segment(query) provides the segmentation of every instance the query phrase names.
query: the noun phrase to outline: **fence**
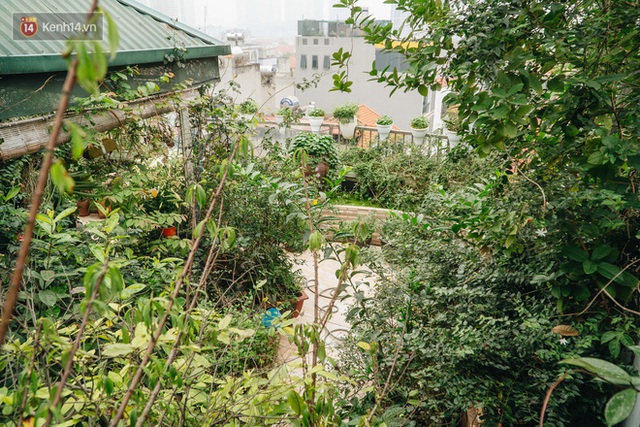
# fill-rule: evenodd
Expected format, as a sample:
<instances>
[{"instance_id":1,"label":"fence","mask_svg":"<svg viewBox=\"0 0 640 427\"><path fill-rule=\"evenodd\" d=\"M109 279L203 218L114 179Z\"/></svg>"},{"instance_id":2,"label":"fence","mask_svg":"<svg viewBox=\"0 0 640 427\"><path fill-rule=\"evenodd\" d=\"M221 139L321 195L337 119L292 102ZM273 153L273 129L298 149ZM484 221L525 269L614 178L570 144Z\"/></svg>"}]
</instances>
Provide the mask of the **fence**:
<instances>
[{"instance_id":1,"label":"fence","mask_svg":"<svg viewBox=\"0 0 640 427\"><path fill-rule=\"evenodd\" d=\"M345 146L359 146L365 148L375 147L379 145L391 154L398 152L408 152L419 153L424 155L437 157L446 153L450 148L448 139L445 135L435 134L427 134L422 141L416 141L410 131L396 130L392 130L387 139L383 141L379 141L377 128L373 127L357 126L353 139L343 139L339 130L339 125L335 123L323 123L320 129L320 134L325 134L332 135L338 144ZM290 128L286 129L284 135L287 138L293 138L298 132L311 132L310 126L305 123L297 123ZM262 122L261 127L277 127L276 122Z\"/></svg>"}]
</instances>

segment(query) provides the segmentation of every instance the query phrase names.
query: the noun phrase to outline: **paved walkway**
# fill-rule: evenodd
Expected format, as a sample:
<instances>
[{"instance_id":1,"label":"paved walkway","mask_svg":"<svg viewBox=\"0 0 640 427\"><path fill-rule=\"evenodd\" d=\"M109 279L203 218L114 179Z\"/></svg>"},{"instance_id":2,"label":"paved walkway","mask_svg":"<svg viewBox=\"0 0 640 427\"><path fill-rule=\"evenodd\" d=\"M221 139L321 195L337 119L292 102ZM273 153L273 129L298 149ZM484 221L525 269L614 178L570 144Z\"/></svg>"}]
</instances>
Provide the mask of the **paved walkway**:
<instances>
[{"instance_id":1,"label":"paved walkway","mask_svg":"<svg viewBox=\"0 0 640 427\"><path fill-rule=\"evenodd\" d=\"M348 283L345 289L338 299L334 307L333 313L322 336L325 340L327 354L333 357L337 356L336 347L349 332L350 327L345 318L348 310L354 301L353 295L356 288L368 293L375 280L374 273L360 273L352 278L353 286ZM303 263L299 267L306 283L305 290L309 297L305 302L303 309L296 321L301 324L313 324L315 298L316 299L315 291L313 257L308 250L301 254L294 254L293 258ZM319 262L319 305L321 317L326 311L338 282L336 271L341 266L336 260L326 259ZM296 359L295 347L289 343L287 337L280 337L279 360L283 362L289 362ZM364 266L358 269L368 271Z\"/></svg>"}]
</instances>

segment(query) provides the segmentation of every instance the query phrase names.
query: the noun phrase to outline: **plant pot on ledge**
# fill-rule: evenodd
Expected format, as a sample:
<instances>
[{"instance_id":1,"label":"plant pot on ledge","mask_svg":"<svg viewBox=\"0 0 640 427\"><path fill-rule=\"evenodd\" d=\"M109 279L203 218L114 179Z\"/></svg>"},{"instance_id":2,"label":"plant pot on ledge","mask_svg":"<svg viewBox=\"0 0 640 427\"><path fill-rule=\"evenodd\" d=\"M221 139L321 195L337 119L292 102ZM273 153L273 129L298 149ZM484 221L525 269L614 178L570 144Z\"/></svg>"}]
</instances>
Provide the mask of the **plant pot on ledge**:
<instances>
[{"instance_id":1,"label":"plant pot on ledge","mask_svg":"<svg viewBox=\"0 0 640 427\"><path fill-rule=\"evenodd\" d=\"M324 117L309 117L308 119L311 129L312 133L319 133L322 123L323 125Z\"/></svg>"},{"instance_id":2,"label":"plant pot on ledge","mask_svg":"<svg viewBox=\"0 0 640 427\"><path fill-rule=\"evenodd\" d=\"M81 199L83 200L78 200L76 204L78 212L78 216L83 217L89 216L90 214L90 200L88 199Z\"/></svg>"},{"instance_id":3,"label":"plant pot on ledge","mask_svg":"<svg viewBox=\"0 0 640 427\"><path fill-rule=\"evenodd\" d=\"M299 316L302 311L304 303L305 300L309 299L309 297L304 290L301 290L301 293L297 300L294 301L292 305L293 305L293 310L292 317L295 318Z\"/></svg>"},{"instance_id":4,"label":"plant pot on ledge","mask_svg":"<svg viewBox=\"0 0 640 427\"><path fill-rule=\"evenodd\" d=\"M357 124L357 122L354 115L349 121L342 121L346 119L341 119L339 122L339 126L341 134L344 139L351 139L354 137L355 131Z\"/></svg>"}]
</instances>

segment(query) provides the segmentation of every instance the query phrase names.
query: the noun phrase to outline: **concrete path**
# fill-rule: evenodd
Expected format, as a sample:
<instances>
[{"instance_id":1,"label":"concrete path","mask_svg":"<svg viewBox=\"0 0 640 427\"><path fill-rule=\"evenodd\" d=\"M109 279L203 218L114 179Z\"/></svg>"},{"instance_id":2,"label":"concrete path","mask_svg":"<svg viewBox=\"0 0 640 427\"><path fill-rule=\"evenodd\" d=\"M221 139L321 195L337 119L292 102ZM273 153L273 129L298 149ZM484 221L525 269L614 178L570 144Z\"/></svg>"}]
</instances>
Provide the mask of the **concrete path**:
<instances>
[{"instance_id":1,"label":"concrete path","mask_svg":"<svg viewBox=\"0 0 640 427\"><path fill-rule=\"evenodd\" d=\"M353 285L349 283L339 297L334 307L333 313L322 336L325 340L327 354L333 357L337 356L336 348L340 342L349 332L349 325L346 320L346 315L349 308L354 302L353 295L356 289L368 293L375 280L375 275L364 267L359 268L369 272L356 275L352 280ZM298 267L305 279L305 291L309 297L305 302L302 312L296 320L298 324L312 324L314 319L315 290L313 256L308 250L301 254L293 254L292 258L301 263ZM320 260L319 267L319 305L321 316L325 313L338 283L336 272L340 267L340 263L332 259ZM281 337L278 358L280 362L289 362L296 359L295 348L286 337ZM322 258L322 253L318 255Z\"/></svg>"}]
</instances>

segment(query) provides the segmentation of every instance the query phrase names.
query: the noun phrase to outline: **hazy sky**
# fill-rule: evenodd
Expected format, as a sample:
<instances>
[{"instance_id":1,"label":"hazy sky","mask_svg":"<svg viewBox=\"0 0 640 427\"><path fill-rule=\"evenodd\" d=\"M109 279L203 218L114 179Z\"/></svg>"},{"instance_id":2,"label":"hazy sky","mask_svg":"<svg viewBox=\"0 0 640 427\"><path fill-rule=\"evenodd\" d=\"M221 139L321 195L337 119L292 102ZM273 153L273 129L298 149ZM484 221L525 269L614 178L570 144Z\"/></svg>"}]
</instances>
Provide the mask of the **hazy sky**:
<instances>
[{"instance_id":1,"label":"hazy sky","mask_svg":"<svg viewBox=\"0 0 640 427\"><path fill-rule=\"evenodd\" d=\"M221 26L230 28L237 26L236 7L236 0L217 0L213 2L205 0L197 0L203 4L208 4L207 9L207 24ZM380 19L389 19L390 13L390 9L389 5L384 4L384 0L359 0L360 6L369 6L369 13ZM333 9L332 5L338 2L335 0L313 0L323 4L324 16L305 16L305 18L312 19L335 19L338 13L338 9ZM272 2L275 0L254 0L257 3Z\"/></svg>"}]
</instances>

